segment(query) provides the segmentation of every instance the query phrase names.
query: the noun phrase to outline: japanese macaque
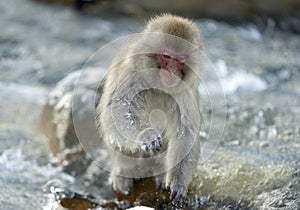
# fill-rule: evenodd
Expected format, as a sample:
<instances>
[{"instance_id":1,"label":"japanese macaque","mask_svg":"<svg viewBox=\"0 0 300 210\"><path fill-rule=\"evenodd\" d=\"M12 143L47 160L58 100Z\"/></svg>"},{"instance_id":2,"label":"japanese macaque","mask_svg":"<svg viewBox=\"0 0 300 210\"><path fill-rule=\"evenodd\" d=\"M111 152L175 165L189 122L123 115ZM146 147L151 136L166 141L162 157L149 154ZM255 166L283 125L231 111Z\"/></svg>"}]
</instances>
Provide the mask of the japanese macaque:
<instances>
[{"instance_id":1,"label":"japanese macaque","mask_svg":"<svg viewBox=\"0 0 300 210\"><path fill-rule=\"evenodd\" d=\"M97 109L97 121L100 132L110 152L112 161L112 185L114 190L124 194L130 194L134 179L153 176L156 181L158 187L169 189L172 204L178 207L183 205L189 184L192 178L192 172L198 160L200 151L200 144L198 139L200 116L198 88L199 80L197 73L201 68L201 51L203 47L199 30L193 22L187 19L176 16L165 14L151 19L142 33L132 37L123 47L110 67L105 79L102 96Z\"/></svg>"}]
</instances>

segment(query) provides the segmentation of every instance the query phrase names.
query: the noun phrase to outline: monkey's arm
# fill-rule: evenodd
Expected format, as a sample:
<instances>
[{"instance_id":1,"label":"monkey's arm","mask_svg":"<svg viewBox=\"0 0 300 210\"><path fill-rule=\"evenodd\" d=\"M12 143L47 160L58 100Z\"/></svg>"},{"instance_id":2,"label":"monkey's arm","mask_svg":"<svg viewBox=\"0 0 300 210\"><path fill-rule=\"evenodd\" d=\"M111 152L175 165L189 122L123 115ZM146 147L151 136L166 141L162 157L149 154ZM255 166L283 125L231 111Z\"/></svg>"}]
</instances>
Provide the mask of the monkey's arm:
<instances>
[{"instance_id":1,"label":"monkey's arm","mask_svg":"<svg viewBox=\"0 0 300 210\"><path fill-rule=\"evenodd\" d=\"M139 154L141 150L146 152L150 151L158 151L162 145L162 140L160 132L156 129L151 127L151 125L142 114L146 112L144 109L145 99L141 94L143 87L143 83L137 78L132 77L130 78L127 77L121 82L118 85L114 90L111 90L107 100L102 101L101 112L101 122L103 128L104 138L114 149L120 150L124 150L128 153ZM109 101L108 103L104 104L105 101Z\"/></svg>"}]
</instances>

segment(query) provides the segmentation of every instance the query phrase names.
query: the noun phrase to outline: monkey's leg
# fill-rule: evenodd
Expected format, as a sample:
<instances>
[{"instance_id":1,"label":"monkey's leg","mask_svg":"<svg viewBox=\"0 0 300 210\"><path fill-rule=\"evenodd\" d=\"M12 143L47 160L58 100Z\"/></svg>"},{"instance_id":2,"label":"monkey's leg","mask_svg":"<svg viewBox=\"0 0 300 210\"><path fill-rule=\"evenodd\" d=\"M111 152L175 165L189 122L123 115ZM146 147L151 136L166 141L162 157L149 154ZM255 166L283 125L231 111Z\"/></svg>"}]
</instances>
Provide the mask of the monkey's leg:
<instances>
[{"instance_id":1,"label":"monkey's leg","mask_svg":"<svg viewBox=\"0 0 300 210\"><path fill-rule=\"evenodd\" d=\"M192 134L186 133L184 137L175 140L170 142L168 150L168 164L175 167L168 171L166 181L169 188L171 192L170 197L172 204L179 207L183 206L185 201L184 198L187 192L188 186L192 179L192 172L198 160L200 151L200 146L198 140L194 140Z\"/></svg>"},{"instance_id":2,"label":"monkey's leg","mask_svg":"<svg viewBox=\"0 0 300 210\"><path fill-rule=\"evenodd\" d=\"M162 174L156 175L154 178L156 186L156 189L166 189L166 173L164 173Z\"/></svg>"},{"instance_id":3,"label":"monkey's leg","mask_svg":"<svg viewBox=\"0 0 300 210\"><path fill-rule=\"evenodd\" d=\"M125 195L129 195L133 185L133 179L131 178L115 175L112 175L112 185L114 190Z\"/></svg>"},{"instance_id":4,"label":"monkey's leg","mask_svg":"<svg viewBox=\"0 0 300 210\"><path fill-rule=\"evenodd\" d=\"M112 182L112 186L114 190L125 195L129 195L131 191L133 184L133 178L131 178L132 174L134 170L132 168L134 164L135 163L128 163L123 160L122 156L116 156L114 157L113 168L113 173L111 174Z\"/></svg>"}]
</instances>

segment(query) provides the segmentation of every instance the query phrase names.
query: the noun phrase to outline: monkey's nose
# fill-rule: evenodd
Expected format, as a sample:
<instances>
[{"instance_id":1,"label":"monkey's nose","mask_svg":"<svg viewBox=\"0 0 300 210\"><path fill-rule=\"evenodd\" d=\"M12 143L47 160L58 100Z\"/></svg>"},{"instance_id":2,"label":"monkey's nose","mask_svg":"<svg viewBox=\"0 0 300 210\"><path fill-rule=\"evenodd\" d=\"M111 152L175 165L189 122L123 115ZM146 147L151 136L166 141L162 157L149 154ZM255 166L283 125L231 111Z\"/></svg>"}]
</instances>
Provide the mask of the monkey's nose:
<instances>
[{"instance_id":1,"label":"monkey's nose","mask_svg":"<svg viewBox=\"0 0 300 210\"><path fill-rule=\"evenodd\" d=\"M174 75L177 73L177 69L176 68L172 68L170 71L171 74Z\"/></svg>"}]
</instances>

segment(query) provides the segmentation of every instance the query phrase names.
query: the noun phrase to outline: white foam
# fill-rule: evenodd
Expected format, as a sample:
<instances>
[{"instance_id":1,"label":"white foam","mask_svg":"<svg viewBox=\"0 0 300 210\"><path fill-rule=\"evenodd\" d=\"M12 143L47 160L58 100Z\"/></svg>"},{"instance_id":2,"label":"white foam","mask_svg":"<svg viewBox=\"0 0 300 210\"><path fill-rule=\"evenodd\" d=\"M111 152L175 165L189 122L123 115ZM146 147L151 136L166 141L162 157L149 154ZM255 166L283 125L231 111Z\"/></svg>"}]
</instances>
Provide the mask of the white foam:
<instances>
[{"instance_id":1,"label":"white foam","mask_svg":"<svg viewBox=\"0 0 300 210\"><path fill-rule=\"evenodd\" d=\"M239 71L241 72L236 72L227 77L221 78L220 81L223 88L223 90L227 95L229 94L233 94L239 90L245 92L255 92L265 90L267 87L267 83L257 76L243 71Z\"/></svg>"}]
</instances>

